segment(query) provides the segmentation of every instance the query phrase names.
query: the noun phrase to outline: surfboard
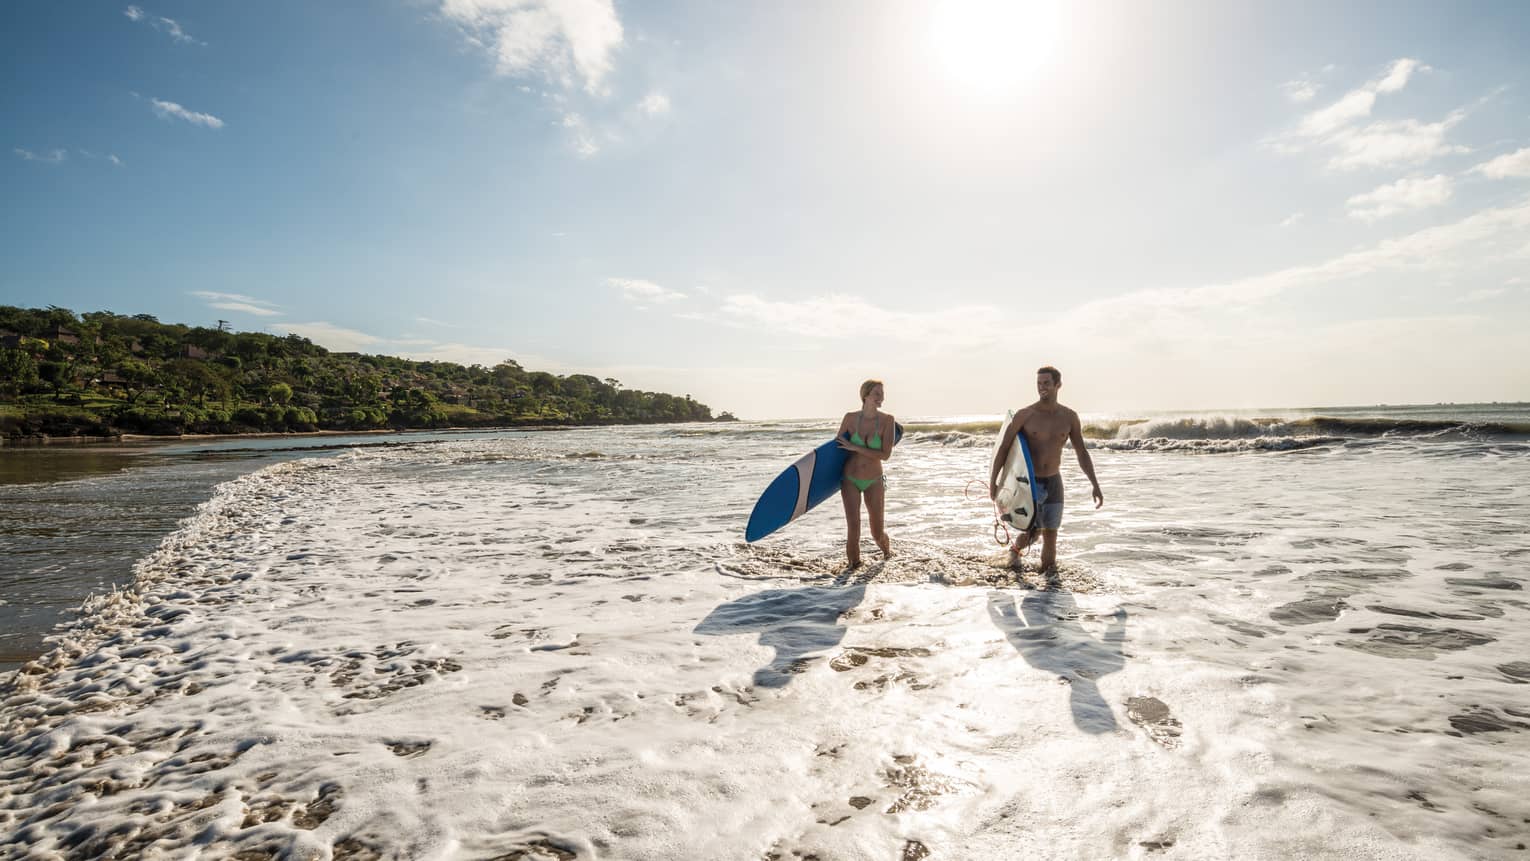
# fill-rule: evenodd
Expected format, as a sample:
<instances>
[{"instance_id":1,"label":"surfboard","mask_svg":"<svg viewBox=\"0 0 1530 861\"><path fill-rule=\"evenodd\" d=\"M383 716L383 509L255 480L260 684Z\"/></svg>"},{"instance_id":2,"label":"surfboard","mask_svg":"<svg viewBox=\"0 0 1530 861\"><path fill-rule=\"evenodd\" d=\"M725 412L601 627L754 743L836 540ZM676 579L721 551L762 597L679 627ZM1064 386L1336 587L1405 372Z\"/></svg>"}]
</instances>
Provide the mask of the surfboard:
<instances>
[{"instance_id":1,"label":"surfboard","mask_svg":"<svg viewBox=\"0 0 1530 861\"><path fill-rule=\"evenodd\" d=\"M839 447L836 440L831 439L800 458L776 477L756 502L746 528L746 542L753 542L765 537L794 520L838 492L849 453ZM903 436L903 425L895 423L895 445Z\"/></svg>"},{"instance_id":2,"label":"surfboard","mask_svg":"<svg viewBox=\"0 0 1530 861\"><path fill-rule=\"evenodd\" d=\"M1029 528L1036 513L1036 489L1034 485L1034 466L1029 445L1023 433L1017 427L1013 432L1016 436L1016 443L1011 446L1005 463L1001 466L997 480L997 491L994 500L1000 522L1021 531ZM990 455L990 465L1012 424L1014 413L1010 411L1000 429Z\"/></svg>"}]
</instances>

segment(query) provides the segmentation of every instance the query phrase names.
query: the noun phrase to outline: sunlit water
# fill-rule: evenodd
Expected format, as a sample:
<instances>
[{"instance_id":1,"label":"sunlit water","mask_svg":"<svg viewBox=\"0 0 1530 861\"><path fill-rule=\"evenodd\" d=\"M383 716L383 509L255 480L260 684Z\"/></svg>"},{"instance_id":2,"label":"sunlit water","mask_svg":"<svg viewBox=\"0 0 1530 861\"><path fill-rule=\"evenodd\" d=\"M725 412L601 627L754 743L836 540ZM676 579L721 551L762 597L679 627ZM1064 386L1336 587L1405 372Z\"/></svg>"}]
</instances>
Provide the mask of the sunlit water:
<instances>
[{"instance_id":1,"label":"sunlit water","mask_svg":"<svg viewBox=\"0 0 1530 861\"><path fill-rule=\"evenodd\" d=\"M1521 858L1530 828L1530 608L1523 589L1530 552L1530 446L1511 433L1388 434L1283 442L1261 436L1186 447L1206 434L1100 443L1093 453L1108 503L1097 512L1070 455L1060 579L1003 571L980 487L989 437L948 427L913 429L889 463L888 517L896 558L843 575L842 516L833 500L755 546L740 543L750 506L772 476L826 433L821 426L750 424L505 434L286 461L221 485L199 513L138 564L134 591L102 595L10 684L0 727L0 848L11 857L188 857L780 859L1215 857Z\"/></svg>"}]
</instances>

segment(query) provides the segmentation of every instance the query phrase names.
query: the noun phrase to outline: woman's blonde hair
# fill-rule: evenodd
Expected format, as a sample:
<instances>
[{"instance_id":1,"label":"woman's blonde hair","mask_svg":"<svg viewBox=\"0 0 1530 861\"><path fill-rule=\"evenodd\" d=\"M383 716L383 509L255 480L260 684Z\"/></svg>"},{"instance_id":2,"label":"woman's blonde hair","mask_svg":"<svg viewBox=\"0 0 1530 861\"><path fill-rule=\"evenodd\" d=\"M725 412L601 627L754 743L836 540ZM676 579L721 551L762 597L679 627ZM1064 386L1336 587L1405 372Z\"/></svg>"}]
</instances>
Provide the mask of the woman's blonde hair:
<instances>
[{"instance_id":1,"label":"woman's blonde hair","mask_svg":"<svg viewBox=\"0 0 1530 861\"><path fill-rule=\"evenodd\" d=\"M866 379L861 385L859 390L861 399L864 400L875 386L884 385L882 381L877 379Z\"/></svg>"}]
</instances>

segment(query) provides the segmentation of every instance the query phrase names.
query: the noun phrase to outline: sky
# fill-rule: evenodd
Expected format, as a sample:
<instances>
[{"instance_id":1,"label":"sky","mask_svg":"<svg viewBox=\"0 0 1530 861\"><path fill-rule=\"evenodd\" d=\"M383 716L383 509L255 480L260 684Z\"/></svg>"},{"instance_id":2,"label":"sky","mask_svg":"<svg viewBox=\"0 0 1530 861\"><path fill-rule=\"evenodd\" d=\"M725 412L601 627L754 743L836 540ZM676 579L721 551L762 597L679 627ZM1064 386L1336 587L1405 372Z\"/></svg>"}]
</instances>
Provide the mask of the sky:
<instances>
[{"instance_id":1,"label":"sky","mask_svg":"<svg viewBox=\"0 0 1530 861\"><path fill-rule=\"evenodd\" d=\"M992 413L1033 401L1037 365L1063 370L1061 401L1087 414L1305 406L1530 400L1530 4L1504 3L930 1L620 2L605 0L421 0L101 3L12 0L0 6L0 304L153 314L163 321L305 336L327 348L617 378L624 387L675 392L749 419L833 416L855 408L862 379L885 381L885 410L905 417Z\"/></svg>"}]
</instances>

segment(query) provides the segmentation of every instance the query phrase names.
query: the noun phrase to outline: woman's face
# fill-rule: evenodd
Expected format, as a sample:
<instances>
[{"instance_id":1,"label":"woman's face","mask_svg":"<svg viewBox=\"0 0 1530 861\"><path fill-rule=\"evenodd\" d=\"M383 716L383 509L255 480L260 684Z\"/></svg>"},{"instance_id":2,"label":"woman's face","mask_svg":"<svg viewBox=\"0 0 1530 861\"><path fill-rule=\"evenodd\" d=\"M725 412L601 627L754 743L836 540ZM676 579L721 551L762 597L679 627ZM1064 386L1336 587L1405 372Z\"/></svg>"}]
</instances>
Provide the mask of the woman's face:
<instances>
[{"instance_id":1,"label":"woman's face","mask_svg":"<svg viewBox=\"0 0 1530 861\"><path fill-rule=\"evenodd\" d=\"M879 408L882 404L884 400L884 387L880 384L872 387L863 400L863 403Z\"/></svg>"}]
</instances>

